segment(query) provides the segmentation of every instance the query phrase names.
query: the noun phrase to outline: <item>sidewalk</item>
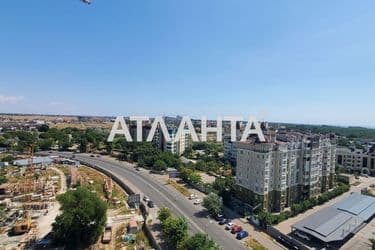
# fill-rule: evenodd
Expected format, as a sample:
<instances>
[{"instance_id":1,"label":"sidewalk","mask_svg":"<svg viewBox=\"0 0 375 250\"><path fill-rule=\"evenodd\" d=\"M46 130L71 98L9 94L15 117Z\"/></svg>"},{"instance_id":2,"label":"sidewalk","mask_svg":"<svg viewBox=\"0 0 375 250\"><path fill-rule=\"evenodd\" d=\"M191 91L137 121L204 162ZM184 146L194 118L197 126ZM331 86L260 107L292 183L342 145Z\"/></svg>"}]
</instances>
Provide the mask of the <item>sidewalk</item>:
<instances>
[{"instance_id":1,"label":"sidewalk","mask_svg":"<svg viewBox=\"0 0 375 250\"><path fill-rule=\"evenodd\" d=\"M254 225L249 224L245 218L241 218L241 216L236 213L236 212L225 207L224 209L224 213L230 218L236 218L232 220L233 223L239 225L245 230L249 232L250 237L252 237L256 240L262 245L266 248L270 250L278 250L287 249L278 243L271 237L262 231L260 231L253 226ZM202 199L207 195L195 189L188 186L184 186L191 192L197 195L199 199ZM168 176L152 175L155 176L157 180L165 183L167 179L168 181ZM228 232L224 229L224 225L223 228L223 234ZM175 181L179 180L180 179L176 178Z\"/></svg>"}]
</instances>

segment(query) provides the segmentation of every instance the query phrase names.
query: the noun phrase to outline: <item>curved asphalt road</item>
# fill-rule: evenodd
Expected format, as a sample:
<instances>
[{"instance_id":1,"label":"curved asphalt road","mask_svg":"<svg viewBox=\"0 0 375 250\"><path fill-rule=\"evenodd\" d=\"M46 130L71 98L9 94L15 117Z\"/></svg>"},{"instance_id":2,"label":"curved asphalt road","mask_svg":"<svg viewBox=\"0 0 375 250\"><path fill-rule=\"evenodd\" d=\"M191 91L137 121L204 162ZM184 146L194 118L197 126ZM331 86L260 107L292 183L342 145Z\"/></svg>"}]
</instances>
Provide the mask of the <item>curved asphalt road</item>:
<instances>
[{"instance_id":1,"label":"curved asphalt road","mask_svg":"<svg viewBox=\"0 0 375 250\"><path fill-rule=\"evenodd\" d=\"M100 168L105 169L120 178L127 180L134 186L140 190L154 202L159 207L169 207L174 214L178 216L184 216L188 222L190 231L193 233L198 233L198 232L207 234L225 250L240 249L247 249L244 245L242 241L236 240L235 236L227 231L214 220L207 218L207 214L201 206L196 206L184 196L175 190L172 190L163 184L153 178L153 176L147 173L134 170L134 165L128 163L120 162L113 160L92 157L82 154L76 154L74 158L88 164L92 164ZM59 153L65 157L72 155L68 153Z\"/></svg>"}]
</instances>

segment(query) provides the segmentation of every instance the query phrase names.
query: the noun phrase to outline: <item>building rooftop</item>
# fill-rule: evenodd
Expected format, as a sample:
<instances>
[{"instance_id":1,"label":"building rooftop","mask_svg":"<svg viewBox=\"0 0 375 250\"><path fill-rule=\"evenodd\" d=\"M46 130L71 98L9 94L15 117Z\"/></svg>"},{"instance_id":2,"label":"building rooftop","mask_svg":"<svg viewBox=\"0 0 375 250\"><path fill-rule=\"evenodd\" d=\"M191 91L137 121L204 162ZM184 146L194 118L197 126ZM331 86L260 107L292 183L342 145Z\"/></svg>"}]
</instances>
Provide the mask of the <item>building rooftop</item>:
<instances>
[{"instance_id":1,"label":"building rooftop","mask_svg":"<svg viewBox=\"0 0 375 250\"><path fill-rule=\"evenodd\" d=\"M50 157L33 157L33 164L49 164L53 162L53 159ZM25 166L29 165L29 159L22 159L18 160L15 160L13 163L13 165L21 166Z\"/></svg>"},{"instance_id":2,"label":"building rooftop","mask_svg":"<svg viewBox=\"0 0 375 250\"><path fill-rule=\"evenodd\" d=\"M355 233L375 214L375 198L357 193L353 193L353 194L341 201L329 207L323 209L300 221L292 226L293 228L313 236L325 242L342 241L350 234Z\"/></svg>"},{"instance_id":3,"label":"building rooftop","mask_svg":"<svg viewBox=\"0 0 375 250\"><path fill-rule=\"evenodd\" d=\"M138 225L137 224L136 220L133 219L129 221L128 227L131 228L137 228Z\"/></svg>"}]
</instances>

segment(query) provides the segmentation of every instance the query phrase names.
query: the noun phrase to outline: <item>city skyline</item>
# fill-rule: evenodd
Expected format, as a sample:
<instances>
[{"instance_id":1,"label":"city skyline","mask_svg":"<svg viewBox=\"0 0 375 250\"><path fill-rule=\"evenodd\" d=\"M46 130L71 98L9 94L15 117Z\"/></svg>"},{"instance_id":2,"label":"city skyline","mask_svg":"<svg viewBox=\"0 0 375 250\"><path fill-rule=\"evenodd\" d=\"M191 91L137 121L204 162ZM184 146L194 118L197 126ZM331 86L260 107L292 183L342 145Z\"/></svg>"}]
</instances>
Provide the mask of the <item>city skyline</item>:
<instances>
[{"instance_id":1,"label":"city skyline","mask_svg":"<svg viewBox=\"0 0 375 250\"><path fill-rule=\"evenodd\" d=\"M235 4L224 1L215 1L176 3L172 1L140 2L95 1L89 7L77 1L25 3L20 7L17 2L5 2L0 4L1 28L5 36L0 41L0 113L38 113L45 114L110 116L123 115L188 115L196 119L204 115L211 119L227 115L255 116L259 119L277 122L375 127L375 118L370 107L375 105L372 95L375 90L373 71L375 51L375 37L370 31L374 18L370 12L373 2L367 1L356 3L334 1L330 2L319 1L309 4L291 1L270 4L241 1Z\"/></svg>"}]
</instances>

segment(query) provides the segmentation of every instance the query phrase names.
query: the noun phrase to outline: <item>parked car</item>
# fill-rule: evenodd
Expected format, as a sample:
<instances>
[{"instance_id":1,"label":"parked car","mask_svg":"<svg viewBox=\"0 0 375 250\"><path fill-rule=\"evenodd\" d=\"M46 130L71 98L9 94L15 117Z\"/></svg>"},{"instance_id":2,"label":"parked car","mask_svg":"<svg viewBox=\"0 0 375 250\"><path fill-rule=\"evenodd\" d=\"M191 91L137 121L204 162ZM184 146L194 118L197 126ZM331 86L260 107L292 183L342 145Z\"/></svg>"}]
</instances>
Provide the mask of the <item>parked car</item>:
<instances>
[{"instance_id":1,"label":"parked car","mask_svg":"<svg viewBox=\"0 0 375 250\"><path fill-rule=\"evenodd\" d=\"M154 202L150 200L149 202L148 200L148 206L151 208L155 207L154 206Z\"/></svg>"},{"instance_id":2,"label":"parked car","mask_svg":"<svg viewBox=\"0 0 375 250\"><path fill-rule=\"evenodd\" d=\"M201 204L202 202L202 200L200 199L195 199L193 203L195 205Z\"/></svg>"},{"instance_id":3,"label":"parked car","mask_svg":"<svg viewBox=\"0 0 375 250\"><path fill-rule=\"evenodd\" d=\"M140 171L140 168L138 167L135 168L136 171Z\"/></svg>"},{"instance_id":4,"label":"parked car","mask_svg":"<svg viewBox=\"0 0 375 250\"><path fill-rule=\"evenodd\" d=\"M143 201L148 202L151 200L146 196L144 196L143 199Z\"/></svg>"},{"instance_id":5,"label":"parked car","mask_svg":"<svg viewBox=\"0 0 375 250\"><path fill-rule=\"evenodd\" d=\"M239 240L241 240L247 237L249 236L247 235L249 235L247 231L241 231L238 233L237 234L236 238Z\"/></svg>"},{"instance_id":6,"label":"parked car","mask_svg":"<svg viewBox=\"0 0 375 250\"><path fill-rule=\"evenodd\" d=\"M222 214L217 214L215 218L218 222L219 221L223 218L224 218L224 215Z\"/></svg>"},{"instance_id":7,"label":"parked car","mask_svg":"<svg viewBox=\"0 0 375 250\"><path fill-rule=\"evenodd\" d=\"M190 194L189 199L191 200L196 199L199 197L195 194Z\"/></svg>"},{"instance_id":8,"label":"parked car","mask_svg":"<svg viewBox=\"0 0 375 250\"><path fill-rule=\"evenodd\" d=\"M242 227L237 225L234 225L231 229L231 233L234 234L242 231Z\"/></svg>"},{"instance_id":9,"label":"parked car","mask_svg":"<svg viewBox=\"0 0 375 250\"><path fill-rule=\"evenodd\" d=\"M231 222L231 220L226 218L222 218L219 222L219 225L224 225Z\"/></svg>"},{"instance_id":10,"label":"parked car","mask_svg":"<svg viewBox=\"0 0 375 250\"><path fill-rule=\"evenodd\" d=\"M105 229L102 236L102 242L103 244L107 244L110 243L112 236L112 227L108 225L105 228Z\"/></svg>"},{"instance_id":11,"label":"parked car","mask_svg":"<svg viewBox=\"0 0 375 250\"><path fill-rule=\"evenodd\" d=\"M232 222L230 222L226 224L225 229L225 230L229 230L227 231L231 230L234 225Z\"/></svg>"},{"instance_id":12,"label":"parked car","mask_svg":"<svg viewBox=\"0 0 375 250\"><path fill-rule=\"evenodd\" d=\"M295 235L297 235L299 237L308 241L310 241L310 237L309 237L305 234L301 232L295 231Z\"/></svg>"}]
</instances>

